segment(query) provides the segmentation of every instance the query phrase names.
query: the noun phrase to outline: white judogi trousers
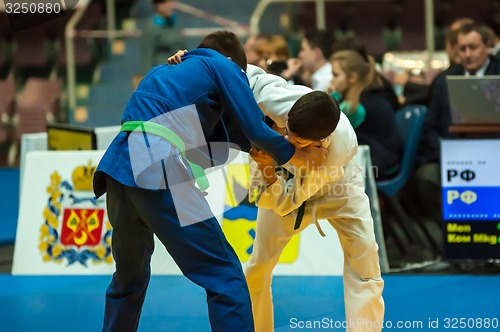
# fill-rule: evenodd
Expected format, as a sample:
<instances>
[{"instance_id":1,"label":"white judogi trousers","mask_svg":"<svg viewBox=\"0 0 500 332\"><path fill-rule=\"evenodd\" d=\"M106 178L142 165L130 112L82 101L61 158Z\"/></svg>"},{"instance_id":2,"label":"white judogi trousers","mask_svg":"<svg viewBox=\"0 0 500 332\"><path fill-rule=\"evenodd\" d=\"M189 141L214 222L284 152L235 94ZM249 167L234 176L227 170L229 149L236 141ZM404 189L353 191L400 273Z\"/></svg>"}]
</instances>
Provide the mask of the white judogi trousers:
<instances>
[{"instance_id":1,"label":"white judogi trousers","mask_svg":"<svg viewBox=\"0 0 500 332\"><path fill-rule=\"evenodd\" d=\"M334 192L315 201L308 201L300 229L294 230L296 213L291 213L283 218L271 210L259 208L257 220L254 250L249 261L245 272L250 292L256 332L264 332L273 331L274 327L272 295L271 287L272 281L272 272L277 263L282 252L291 238L316 220L327 219L337 232L344 255L344 269L343 273L345 309L348 332L364 332L381 331L381 326L384 316L384 302L382 296L384 283L382 279L379 265L378 246L375 240L373 221L371 216L369 200L364 191L363 177L357 176L336 185ZM327 260L329 256L326 251L324 256ZM353 325L348 322L359 322Z\"/></svg>"}]
</instances>

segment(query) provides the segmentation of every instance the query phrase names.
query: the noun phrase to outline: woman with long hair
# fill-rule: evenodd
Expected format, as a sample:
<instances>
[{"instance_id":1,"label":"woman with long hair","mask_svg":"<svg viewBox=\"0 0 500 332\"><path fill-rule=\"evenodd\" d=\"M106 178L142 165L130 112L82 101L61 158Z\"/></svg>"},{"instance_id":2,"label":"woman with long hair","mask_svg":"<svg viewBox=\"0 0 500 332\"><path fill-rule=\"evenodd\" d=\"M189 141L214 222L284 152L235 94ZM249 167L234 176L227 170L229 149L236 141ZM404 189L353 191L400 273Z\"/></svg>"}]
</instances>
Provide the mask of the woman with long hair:
<instances>
[{"instance_id":1,"label":"woman with long hair","mask_svg":"<svg viewBox=\"0 0 500 332\"><path fill-rule=\"evenodd\" d=\"M371 152L372 162L375 167L377 179L389 178L398 172L403 143L396 122L394 110L384 93L382 81L376 71L374 58L370 56L364 56L355 51L343 50L333 54L331 58L333 76L331 84L332 95L339 101L342 111L346 114L355 130L358 137L359 145L369 145Z\"/></svg>"}]
</instances>

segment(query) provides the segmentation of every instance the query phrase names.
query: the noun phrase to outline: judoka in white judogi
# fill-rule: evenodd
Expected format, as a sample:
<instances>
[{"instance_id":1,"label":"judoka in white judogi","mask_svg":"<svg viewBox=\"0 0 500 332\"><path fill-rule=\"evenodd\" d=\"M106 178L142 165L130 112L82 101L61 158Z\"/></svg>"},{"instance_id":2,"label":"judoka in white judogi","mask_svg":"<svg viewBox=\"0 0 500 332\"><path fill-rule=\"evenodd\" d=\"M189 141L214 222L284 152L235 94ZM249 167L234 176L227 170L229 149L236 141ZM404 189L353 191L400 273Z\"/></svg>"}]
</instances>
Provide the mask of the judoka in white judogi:
<instances>
[{"instance_id":1,"label":"judoka in white judogi","mask_svg":"<svg viewBox=\"0 0 500 332\"><path fill-rule=\"evenodd\" d=\"M353 161L358 145L355 133L346 116L342 112L340 120L334 132L321 143L328 149L327 159L322 168L308 171L304 174L297 174L289 180L279 175L277 181L267 186L263 184L259 168L255 162L251 161L251 178L250 195L254 194L257 189L256 204L259 208L257 217L256 234L253 251L245 272L251 296L256 332L273 331L274 326L272 296L271 292L272 272L284 248L293 236L314 223L322 233L317 220L326 219L337 231L344 254L344 291L347 331L380 331L384 315L384 304L382 293L384 284L381 275L373 224L368 198L365 193L362 169ZM280 77L268 74L258 67L248 65L247 74L255 97L265 114L274 120L278 127L285 128L288 111L299 98L312 90L303 86L290 86ZM299 228L294 230L298 208L306 201L305 213ZM327 260L329 253L323 253ZM286 167L293 173L292 167Z\"/></svg>"}]
</instances>

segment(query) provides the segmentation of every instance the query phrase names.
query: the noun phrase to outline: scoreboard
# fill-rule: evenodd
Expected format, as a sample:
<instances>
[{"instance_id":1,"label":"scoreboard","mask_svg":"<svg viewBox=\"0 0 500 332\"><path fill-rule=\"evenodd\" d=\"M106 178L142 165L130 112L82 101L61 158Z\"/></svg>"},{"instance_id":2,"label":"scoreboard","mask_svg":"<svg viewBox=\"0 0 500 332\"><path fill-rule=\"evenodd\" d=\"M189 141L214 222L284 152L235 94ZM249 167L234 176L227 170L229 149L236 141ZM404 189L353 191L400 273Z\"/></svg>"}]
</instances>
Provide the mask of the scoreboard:
<instances>
[{"instance_id":1,"label":"scoreboard","mask_svg":"<svg viewBox=\"0 0 500 332\"><path fill-rule=\"evenodd\" d=\"M441 174L443 215L444 253L445 258L449 260L479 260L500 259L500 140L494 139L483 139L479 140L441 140Z\"/></svg>"}]
</instances>

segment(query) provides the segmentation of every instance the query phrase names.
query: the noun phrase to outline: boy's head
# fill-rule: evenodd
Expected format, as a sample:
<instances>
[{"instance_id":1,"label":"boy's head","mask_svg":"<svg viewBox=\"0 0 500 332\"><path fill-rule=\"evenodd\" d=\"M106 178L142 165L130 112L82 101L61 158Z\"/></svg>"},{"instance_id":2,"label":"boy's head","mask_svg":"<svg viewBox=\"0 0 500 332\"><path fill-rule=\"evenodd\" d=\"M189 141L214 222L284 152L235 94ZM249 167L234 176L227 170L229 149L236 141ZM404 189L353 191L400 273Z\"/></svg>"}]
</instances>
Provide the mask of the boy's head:
<instances>
[{"instance_id":1,"label":"boy's head","mask_svg":"<svg viewBox=\"0 0 500 332\"><path fill-rule=\"evenodd\" d=\"M288 114L288 119L286 127L287 135L290 142L297 147L301 148L326 138L335 130L340 119L340 109L338 103L331 96L324 92L320 91L314 91L304 95L295 102Z\"/></svg>"},{"instance_id":2,"label":"boy's head","mask_svg":"<svg viewBox=\"0 0 500 332\"><path fill-rule=\"evenodd\" d=\"M220 30L212 33L204 37L198 46L198 48L209 48L214 50L229 58L245 71L246 71L247 63L246 55L243 47L240 41L236 35L232 32L224 30Z\"/></svg>"}]
</instances>

